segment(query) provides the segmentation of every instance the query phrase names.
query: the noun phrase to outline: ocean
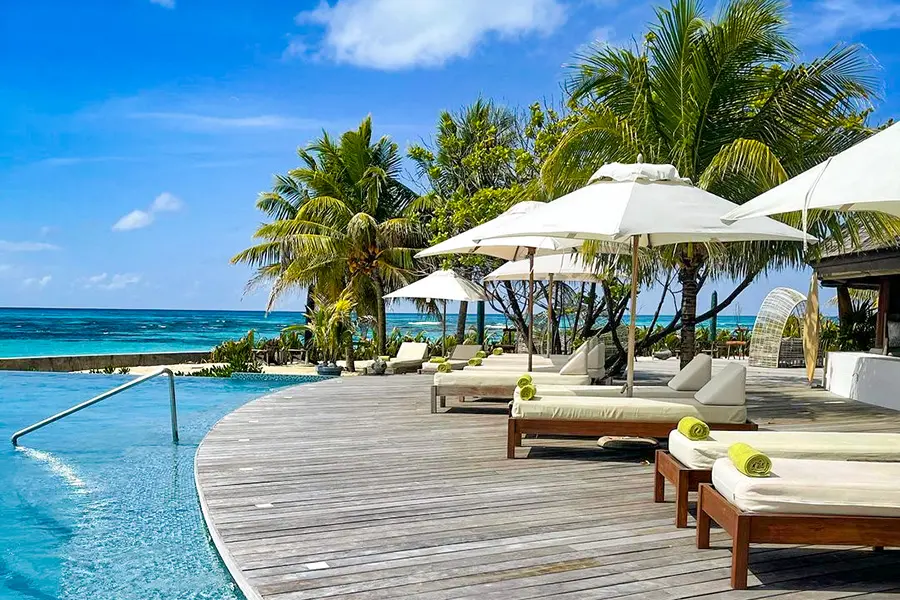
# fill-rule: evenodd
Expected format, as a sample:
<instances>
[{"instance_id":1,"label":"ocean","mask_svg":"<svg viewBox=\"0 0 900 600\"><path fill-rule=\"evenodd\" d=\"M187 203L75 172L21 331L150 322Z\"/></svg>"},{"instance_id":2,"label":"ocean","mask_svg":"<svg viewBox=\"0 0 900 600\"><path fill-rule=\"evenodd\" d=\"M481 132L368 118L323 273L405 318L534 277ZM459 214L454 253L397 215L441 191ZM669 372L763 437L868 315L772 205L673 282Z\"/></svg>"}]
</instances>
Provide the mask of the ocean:
<instances>
[{"instance_id":1,"label":"ocean","mask_svg":"<svg viewBox=\"0 0 900 600\"><path fill-rule=\"evenodd\" d=\"M130 310L19 308L0 308L0 357L125 353L137 353L209 350L223 340L239 338L252 329L265 338L276 336L283 327L304 322L300 312L274 312L267 315L260 311ZM388 313L388 332L395 328L414 335L423 331L431 337L439 337L441 330L440 321L433 316L414 313ZM731 329L738 323L750 329L756 317L720 315L717 327ZM507 321L502 315L486 314L487 333L497 338ZM455 330L456 314L449 315L448 332ZM651 316L638 316L638 325L649 325ZM470 313L468 321L472 327L475 323L475 315Z\"/></svg>"}]
</instances>

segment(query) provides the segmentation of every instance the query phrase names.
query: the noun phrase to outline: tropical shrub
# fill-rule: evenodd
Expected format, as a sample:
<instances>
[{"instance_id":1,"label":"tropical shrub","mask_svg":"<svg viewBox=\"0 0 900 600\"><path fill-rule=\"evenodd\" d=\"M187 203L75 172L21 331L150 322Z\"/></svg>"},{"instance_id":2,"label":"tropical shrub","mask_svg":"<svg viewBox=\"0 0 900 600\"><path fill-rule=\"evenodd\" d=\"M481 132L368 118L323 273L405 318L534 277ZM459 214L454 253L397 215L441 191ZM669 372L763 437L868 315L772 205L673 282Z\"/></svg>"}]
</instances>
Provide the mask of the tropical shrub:
<instances>
[{"instance_id":1,"label":"tropical shrub","mask_svg":"<svg viewBox=\"0 0 900 600\"><path fill-rule=\"evenodd\" d=\"M255 363L253 352L256 341L255 333L252 329L243 337L237 340L227 340L221 343L211 351L210 360L216 363L226 363L220 367L211 367L191 374L202 376L228 377L234 372L261 372L261 368ZM208 375L201 371L209 371Z\"/></svg>"},{"instance_id":2,"label":"tropical shrub","mask_svg":"<svg viewBox=\"0 0 900 600\"><path fill-rule=\"evenodd\" d=\"M353 314L356 305L350 294L345 292L334 301L329 301L325 296L319 296L315 301L315 307L307 316L307 324L289 326L282 331L282 336L289 336L304 333L310 334L310 342L315 348L319 360L324 364L334 364L343 353L350 352L353 342L355 327L353 320Z\"/></svg>"}]
</instances>

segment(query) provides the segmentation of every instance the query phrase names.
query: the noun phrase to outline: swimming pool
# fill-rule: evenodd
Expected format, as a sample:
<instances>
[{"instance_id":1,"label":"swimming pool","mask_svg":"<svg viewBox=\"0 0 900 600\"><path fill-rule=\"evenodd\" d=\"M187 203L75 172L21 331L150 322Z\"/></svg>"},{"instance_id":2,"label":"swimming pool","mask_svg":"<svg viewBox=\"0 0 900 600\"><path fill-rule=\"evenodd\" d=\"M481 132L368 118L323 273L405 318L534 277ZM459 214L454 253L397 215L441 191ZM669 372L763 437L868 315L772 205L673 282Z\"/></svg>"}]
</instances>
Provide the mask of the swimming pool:
<instances>
[{"instance_id":1,"label":"swimming pool","mask_svg":"<svg viewBox=\"0 0 900 600\"><path fill-rule=\"evenodd\" d=\"M155 379L22 438L19 443L25 448L15 451L8 440L13 431L127 381L129 377L77 374L23 373L0 372L0 561L0 596L3 600L66 599L114 600L197 599L234 600L243 599L209 542L198 504L193 477L193 459L198 444L216 421L239 406L280 386L270 381L238 381L226 379L179 378L176 385L180 439L178 446L171 443L166 379Z\"/></svg>"}]
</instances>

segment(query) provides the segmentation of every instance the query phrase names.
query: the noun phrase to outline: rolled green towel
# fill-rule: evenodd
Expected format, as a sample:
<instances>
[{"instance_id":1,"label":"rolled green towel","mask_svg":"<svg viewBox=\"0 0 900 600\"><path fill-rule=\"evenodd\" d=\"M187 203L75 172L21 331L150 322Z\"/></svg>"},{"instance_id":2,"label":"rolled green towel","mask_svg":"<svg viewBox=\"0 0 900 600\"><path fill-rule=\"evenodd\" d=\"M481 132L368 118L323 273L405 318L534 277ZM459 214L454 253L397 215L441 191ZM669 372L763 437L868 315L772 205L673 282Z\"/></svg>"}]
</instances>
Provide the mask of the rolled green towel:
<instances>
[{"instance_id":1,"label":"rolled green towel","mask_svg":"<svg viewBox=\"0 0 900 600\"><path fill-rule=\"evenodd\" d=\"M522 374L517 380L517 387L520 388L533 383L533 377L529 374Z\"/></svg>"},{"instance_id":2,"label":"rolled green towel","mask_svg":"<svg viewBox=\"0 0 900 600\"><path fill-rule=\"evenodd\" d=\"M481 351L477 351L475 355L475 358L482 358L482 359L487 357L487 355L484 351L480 350Z\"/></svg>"},{"instance_id":3,"label":"rolled green towel","mask_svg":"<svg viewBox=\"0 0 900 600\"><path fill-rule=\"evenodd\" d=\"M536 394L536 387L530 383L519 388L519 395L521 400L526 401L532 400Z\"/></svg>"},{"instance_id":4,"label":"rolled green towel","mask_svg":"<svg viewBox=\"0 0 900 600\"><path fill-rule=\"evenodd\" d=\"M735 466L741 473L751 477L766 477L770 475L772 467L771 459L767 456L745 443L735 443L730 446L728 450L728 455Z\"/></svg>"},{"instance_id":5,"label":"rolled green towel","mask_svg":"<svg viewBox=\"0 0 900 600\"><path fill-rule=\"evenodd\" d=\"M468 365L471 366L481 366L482 364L482 358L480 357L475 357L468 360Z\"/></svg>"},{"instance_id":6,"label":"rolled green towel","mask_svg":"<svg viewBox=\"0 0 900 600\"><path fill-rule=\"evenodd\" d=\"M452 365L446 362L445 362L438 364L437 370L438 372L443 373L450 373L452 370Z\"/></svg>"},{"instance_id":7,"label":"rolled green towel","mask_svg":"<svg viewBox=\"0 0 900 600\"><path fill-rule=\"evenodd\" d=\"M706 439L709 435L710 429L706 423L694 417L688 416L683 418L678 422L677 429L684 436L693 441L698 441Z\"/></svg>"},{"instance_id":8,"label":"rolled green towel","mask_svg":"<svg viewBox=\"0 0 900 600\"><path fill-rule=\"evenodd\" d=\"M434 357L430 358L429 362L435 364L440 364L446 362L447 359L443 357Z\"/></svg>"},{"instance_id":9,"label":"rolled green towel","mask_svg":"<svg viewBox=\"0 0 900 600\"><path fill-rule=\"evenodd\" d=\"M503 354L503 349L499 347L493 349L492 354L495 356L499 356Z\"/></svg>"}]
</instances>

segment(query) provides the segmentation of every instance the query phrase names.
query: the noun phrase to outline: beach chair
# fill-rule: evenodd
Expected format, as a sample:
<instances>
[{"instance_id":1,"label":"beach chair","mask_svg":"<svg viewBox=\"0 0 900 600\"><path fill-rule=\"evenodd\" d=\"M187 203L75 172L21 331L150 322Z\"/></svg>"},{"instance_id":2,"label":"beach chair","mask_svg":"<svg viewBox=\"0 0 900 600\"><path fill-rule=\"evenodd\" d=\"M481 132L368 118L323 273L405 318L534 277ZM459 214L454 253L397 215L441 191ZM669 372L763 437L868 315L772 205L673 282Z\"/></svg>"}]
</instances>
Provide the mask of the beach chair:
<instances>
[{"instance_id":1,"label":"beach chair","mask_svg":"<svg viewBox=\"0 0 900 600\"><path fill-rule=\"evenodd\" d=\"M482 349L481 344L457 344L444 364L449 364L452 370L460 370L465 367L469 359L475 357L476 353ZM422 366L421 373L436 373L439 363L425 362Z\"/></svg>"},{"instance_id":2,"label":"beach chair","mask_svg":"<svg viewBox=\"0 0 900 600\"><path fill-rule=\"evenodd\" d=\"M712 359L707 355L697 355L665 385L638 385L634 387L633 396L643 398L693 398L696 393L712 379ZM556 397L626 397L626 388L622 385L587 385L583 386L551 385L541 385L538 390L539 396Z\"/></svg>"},{"instance_id":3,"label":"beach chair","mask_svg":"<svg viewBox=\"0 0 900 600\"><path fill-rule=\"evenodd\" d=\"M397 374L415 372L421 369L428 353L428 344L424 342L403 342L398 349L397 356L387 361L387 369L388 373Z\"/></svg>"},{"instance_id":4,"label":"beach chair","mask_svg":"<svg viewBox=\"0 0 900 600\"><path fill-rule=\"evenodd\" d=\"M719 430L757 430L757 425L748 421L745 403L746 368L731 363L690 398L590 397L548 397L540 395L541 383L535 382L539 394L527 402L520 399L512 401L508 425L507 458L515 458L515 448L521 446L523 435L532 434L596 437L609 436L629 436L665 439L683 417L690 416L700 419Z\"/></svg>"},{"instance_id":5,"label":"beach chair","mask_svg":"<svg viewBox=\"0 0 900 600\"><path fill-rule=\"evenodd\" d=\"M665 502L665 481L675 486L676 527L682 528L687 526L689 502L689 493L697 491L700 484L712 482L712 467L717 459L727 457L728 448L734 443L743 442L771 457L826 460L896 462L900 461L900 434L886 433L817 432L795 431L711 431L705 440L691 440L676 429L670 432L668 439L668 451L657 449L655 461L654 498L655 502Z\"/></svg>"},{"instance_id":6,"label":"beach chair","mask_svg":"<svg viewBox=\"0 0 900 600\"><path fill-rule=\"evenodd\" d=\"M527 371L524 366L497 369L481 366L448 373L436 372L431 390L431 410L434 414L439 407L446 407L446 396L490 398L508 401L513 399L518 380ZM554 372L535 371L531 373L534 383L538 385L556 384L575 385L586 385L591 383L592 373L596 375L603 372L601 358L605 350L602 344L583 345L568 358L568 362Z\"/></svg>"},{"instance_id":7,"label":"beach chair","mask_svg":"<svg viewBox=\"0 0 900 600\"><path fill-rule=\"evenodd\" d=\"M900 546L900 463L830 461L782 458L772 458L771 477L748 477L738 470L729 458L720 458L712 466L712 482L699 485L696 541L698 549L710 548L711 521L718 523L732 538L731 587L735 589L747 588L750 543L776 544L868 546L880 551L887 546Z\"/></svg>"}]
</instances>

